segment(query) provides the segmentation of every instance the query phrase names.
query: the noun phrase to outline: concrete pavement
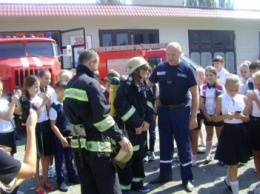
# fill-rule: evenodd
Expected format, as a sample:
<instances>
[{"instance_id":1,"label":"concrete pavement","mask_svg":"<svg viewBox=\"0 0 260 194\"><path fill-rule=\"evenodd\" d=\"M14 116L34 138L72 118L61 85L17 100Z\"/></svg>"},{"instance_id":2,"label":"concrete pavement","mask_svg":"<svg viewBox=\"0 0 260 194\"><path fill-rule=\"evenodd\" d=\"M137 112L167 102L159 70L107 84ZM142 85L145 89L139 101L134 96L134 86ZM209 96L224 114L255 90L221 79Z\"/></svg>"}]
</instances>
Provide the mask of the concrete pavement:
<instances>
[{"instance_id":1,"label":"concrete pavement","mask_svg":"<svg viewBox=\"0 0 260 194\"><path fill-rule=\"evenodd\" d=\"M218 162L214 160L207 165L204 165L203 162L205 158L205 154L199 154L198 157L198 162L196 167L193 167L194 180L195 190L191 193L206 194L222 194L229 193L224 185L223 180L226 174L227 170L227 166L220 167L217 163ZM183 190L180 179L180 169L178 163L173 163L172 167L173 171L173 179L172 181L162 185L149 185L148 182L152 179L157 177L159 173L159 151L158 144L159 140L157 138L156 149L156 160L152 162L146 163L144 164L147 176L144 180L145 185L149 186L151 189L150 194L169 194L174 193L183 194L187 192ZM253 160L251 160L246 164L239 166L239 176L240 194L253 194L253 190L258 183L257 177L255 172ZM20 186L19 190L27 194L35 194L34 185L34 179L28 180ZM22 159L24 154L24 146L25 140L24 136L22 141L18 141L18 153L14 155L17 158ZM80 194L80 185L71 185L67 193L72 194ZM65 193L58 190L54 191L48 191L48 193L57 194ZM53 178L49 181L55 184L57 179ZM140 193L135 191L131 191L130 194L135 194ZM215 147L212 153L215 154Z\"/></svg>"}]
</instances>

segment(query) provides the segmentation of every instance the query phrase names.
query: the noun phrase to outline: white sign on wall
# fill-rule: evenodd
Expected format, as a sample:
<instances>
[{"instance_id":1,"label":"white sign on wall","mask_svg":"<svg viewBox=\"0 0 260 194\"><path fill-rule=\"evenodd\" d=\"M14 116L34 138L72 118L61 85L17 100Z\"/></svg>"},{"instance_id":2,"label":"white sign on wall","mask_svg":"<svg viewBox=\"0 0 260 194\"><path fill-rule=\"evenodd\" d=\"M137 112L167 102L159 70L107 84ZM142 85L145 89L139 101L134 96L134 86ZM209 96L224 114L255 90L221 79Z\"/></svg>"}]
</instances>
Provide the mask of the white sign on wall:
<instances>
[{"instance_id":1,"label":"white sign on wall","mask_svg":"<svg viewBox=\"0 0 260 194\"><path fill-rule=\"evenodd\" d=\"M70 36L70 45L77 45L84 44L84 37L82 36ZM88 49L92 48L92 39L91 35L86 35L85 38L86 48L90 48Z\"/></svg>"}]
</instances>

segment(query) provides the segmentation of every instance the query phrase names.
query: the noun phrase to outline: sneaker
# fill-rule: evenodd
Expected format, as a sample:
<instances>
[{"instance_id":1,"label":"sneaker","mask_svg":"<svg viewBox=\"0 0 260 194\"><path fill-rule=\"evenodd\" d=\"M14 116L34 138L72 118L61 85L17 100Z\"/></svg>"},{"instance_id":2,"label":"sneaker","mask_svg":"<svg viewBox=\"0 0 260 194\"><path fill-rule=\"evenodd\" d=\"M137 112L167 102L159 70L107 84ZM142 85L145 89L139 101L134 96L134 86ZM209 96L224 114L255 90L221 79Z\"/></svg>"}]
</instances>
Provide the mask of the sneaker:
<instances>
[{"instance_id":1,"label":"sneaker","mask_svg":"<svg viewBox=\"0 0 260 194\"><path fill-rule=\"evenodd\" d=\"M192 181L188 181L184 186L184 189L188 192L192 192L194 188L194 185L190 182Z\"/></svg>"},{"instance_id":2,"label":"sneaker","mask_svg":"<svg viewBox=\"0 0 260 194\"><path fill-rule=\"evenodd\" d=\"M149 160L148 155L146 155L143 160L144 163L147 163Z\"/></svg>"},{"instance_id":3,"label":"sneaker","mask_svg":"<svg viewBox=\"0 0 260 194\"><path fill-rule=\"evenodd\" d=\"M209 163L212 161L212 156L210 155L208 155L205 160L204 163L204 164L208 164Z\"/></svg>"},{"instance_id":4,"label":"sneaker","mask_svg":"<svg viewBox=\"0 0 260 194\"><path fill-rule=\"evenodd\" d=\"M145 186L140 187L142 188L137 189L139 192L146 193L150 191L150 188L149 188Z\"/></svg>"},{"instance_id":5,"label":"sneaker","mask_svg":"<svg viewBox=\"0 0 260 194\"><path fill-rule=\"evenodd\" d=\"M149 160L150 162L155 160L155 156L154 152L149 152L148 158L148 162Z\"/></svg>"},{"instance_id":6,"label":"sneaker","mask_svg":"<svg viewBox=\"0 0 260 194\"><path fill-rule=\"evenodd\" d=\"M48 178L52 178L56 176L56 172L54 166L50 166L48 172Z\"/></svg>"},{"instance_id":7,"label":"sneaker","mask_svg":"<svg viewBox=\"0 0 260 194\"><path fill-rule=\"evenodd\" d=\"M64 192L68 191L68 187L64 182L60 184L59 187L59 189L62 191L66 191Z\"/></svg>"},{"instance_id":8,"label":"sneaker","mask_svg":"<svg viewBox=\"0 0 260 194\"><path fill-rule=\"evenodd\" d=\"M220 161L218 162L219 166L224 166L225 165L224 162Z\"/></svg>"}]
</instances>

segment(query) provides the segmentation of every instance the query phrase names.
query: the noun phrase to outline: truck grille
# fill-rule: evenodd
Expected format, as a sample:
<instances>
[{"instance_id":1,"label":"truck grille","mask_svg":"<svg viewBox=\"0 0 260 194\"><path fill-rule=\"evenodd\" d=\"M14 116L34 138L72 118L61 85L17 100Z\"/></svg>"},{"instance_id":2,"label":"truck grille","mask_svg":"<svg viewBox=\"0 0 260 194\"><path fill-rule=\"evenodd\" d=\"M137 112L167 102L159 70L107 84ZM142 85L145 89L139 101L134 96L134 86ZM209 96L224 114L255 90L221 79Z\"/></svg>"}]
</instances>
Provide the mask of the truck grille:
<instances>
[{"instance_id":1,"label":"truck grille","mask_svg":"<svg viewBox=\"0 0 260 194\"><path fill-rule=\"evenodd\" d=\"M34 68L30 67L30 68L15 69L15 83L17 87L18 85L20 89L21 87L22 89L24 81L27 76L32 75L38 75L39 71L43 70L43 68ZM52 75L52 70L53 69L49 68L48 69L51 73Z\"/></svg>"}]
</instances>

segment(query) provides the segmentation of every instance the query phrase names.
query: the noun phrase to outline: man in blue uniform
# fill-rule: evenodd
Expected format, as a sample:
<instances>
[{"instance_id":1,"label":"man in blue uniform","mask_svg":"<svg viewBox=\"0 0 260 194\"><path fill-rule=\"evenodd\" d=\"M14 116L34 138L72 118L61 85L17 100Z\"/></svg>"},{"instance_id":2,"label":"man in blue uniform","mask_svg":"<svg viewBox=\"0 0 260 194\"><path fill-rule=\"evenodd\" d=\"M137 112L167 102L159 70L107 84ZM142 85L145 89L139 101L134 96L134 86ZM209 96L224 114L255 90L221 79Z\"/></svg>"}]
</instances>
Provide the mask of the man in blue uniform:
<instances>
[{"instance_id":1,"label":"man in blue uniform","mask_svg":"<svg viewBox=\"0 0 260 194\"><path fill-rule=\"evenodd\" d=\"M167 182L172 180L172 164L173 142L173 136L175 139L177 144L181 171L182 183L186 191L191 192L194 188L192 183L193 179L193 175L191 169L190 133L190 129L193 129L197 127L197 122L196 118L198 107L198 88L193 68L188 64L180 59L182 53L180 45L176 42L172 42L167 45L166 52L167 61L160 64L155 68L149 79L148 84L151 88L158 81L160 90L159 97L161 105L158 108L158 121L160 144L160 175L149 183L153 184ZM190 90L192 97L191 111L187 104L189 99L188 96L188 90Z\"/></svg>"},{"instance_id":2,"label":"man in blue uniform","mask_svg":"<svg viewBox=\"0 0 260 194\"><path fill-rule=\"evenodd\" d=\"M115 169L111 161L111 138L120 144L121 148L126 151L130 151L130 143L127 138L123 136L122 132L116 127L115 122L111 116L109 115L110 109L107 103L100 84L95 78L94 72L98 70L99 58L97 54L94 50L84 50L79 57L79 64L77 68L76 76L71 79L68 83L65 91L64 110L69 120L73 125L71 130L73 134L73 138L71 140L71 145L72 149L75 153L76 164L81 186L81 193L84 194L90 193L97 194L121 194L121 191L117 174Z\"/></svg>"}]
</instances>

